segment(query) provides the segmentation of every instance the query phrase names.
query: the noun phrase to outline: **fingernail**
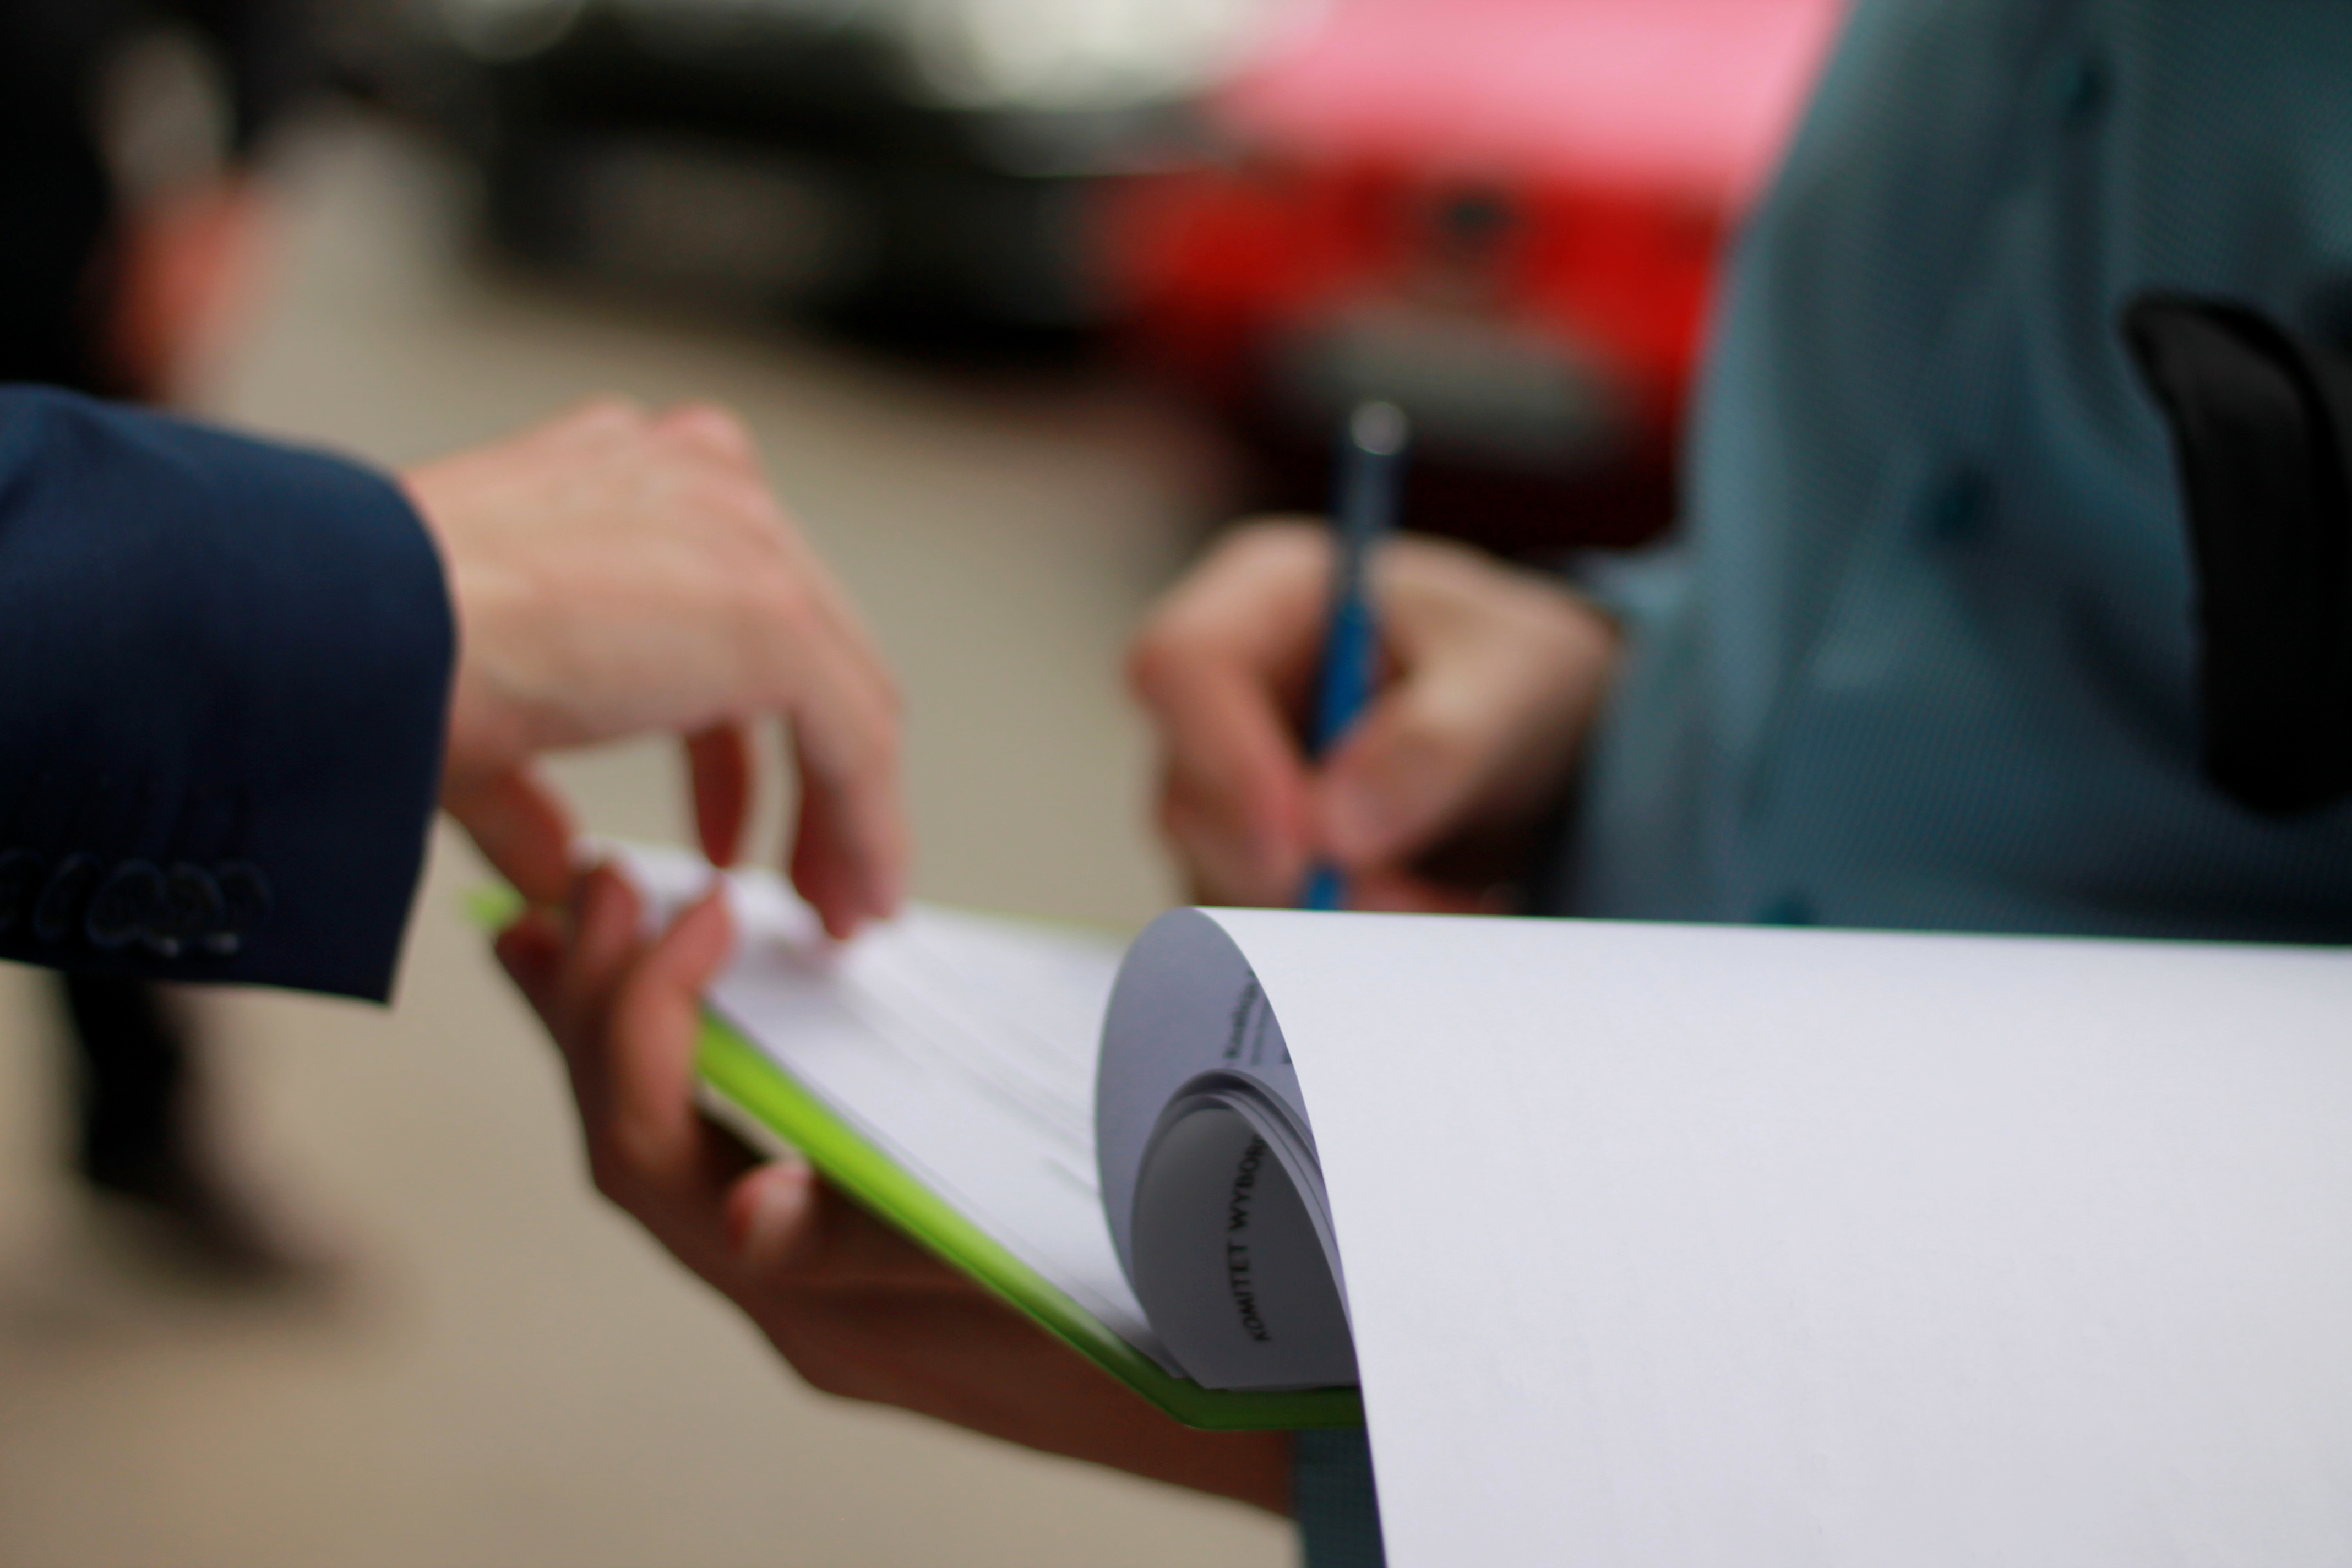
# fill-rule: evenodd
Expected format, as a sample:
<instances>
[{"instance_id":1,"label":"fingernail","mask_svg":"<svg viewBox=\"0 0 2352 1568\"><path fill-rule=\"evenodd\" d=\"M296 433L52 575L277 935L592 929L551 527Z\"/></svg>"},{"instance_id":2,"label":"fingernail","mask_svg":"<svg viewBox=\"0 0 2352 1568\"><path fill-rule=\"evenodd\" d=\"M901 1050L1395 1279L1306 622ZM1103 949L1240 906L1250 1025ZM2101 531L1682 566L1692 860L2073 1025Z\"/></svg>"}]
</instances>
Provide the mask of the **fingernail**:
<instances>
[{"instance_id":1,"label":"fingernail","mask_svg":"<svg viewBox=\"0 0 2352 1568\"><path fill-rule=\"evenodd\" d=\"M803 1163L782 1160L753 1175L733 1241L738 1259L751 1266L770 1266L787 1257L806 1219L811 1200L811 1172Z\"/></svg>"}]
</instances>

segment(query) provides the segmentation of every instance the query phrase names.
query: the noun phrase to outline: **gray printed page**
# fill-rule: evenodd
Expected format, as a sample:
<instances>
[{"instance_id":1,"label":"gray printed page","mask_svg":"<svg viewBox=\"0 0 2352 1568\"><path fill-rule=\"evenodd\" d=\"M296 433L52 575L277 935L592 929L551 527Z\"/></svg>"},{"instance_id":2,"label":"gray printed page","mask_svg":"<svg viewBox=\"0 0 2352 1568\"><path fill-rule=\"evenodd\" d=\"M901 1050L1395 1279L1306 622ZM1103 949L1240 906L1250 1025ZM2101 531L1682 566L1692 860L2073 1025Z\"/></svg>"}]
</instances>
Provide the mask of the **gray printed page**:
<instances>
[{"instance_id":1,"label":"gray printed page","mask_svg":"<svg viewBox=\"0 0 2352 1568\"><path fill-rule=\"evenodd\" d=\"M1992 1563L2104 1568L2231 1563L2334 1568L2352 1556L2352 956L2310 950L1536 921L1213 911L1279 1016L1308 1106L1340 1247L1391 1568L1570 1563L1583 1568L1980 1568Z\"/></svg>"},{"instance_id":2,"label":"gray printed page","mask_svg":"<svg viewBox=\"0 0 2352 1568\"><path fill-rule=\"evenodd\" d=\"M1160 1118L1186 1084L1208 1073L1232 1073L1255 1084L1290 1108L1303 1124L1305 1113L1282 1028L1247 963L1214 920L1202 910L1178 910L1161 916L1139 941L1120 972L1105 1030L1095 1116L1105 1210L1122 1261L1131 1265L1136 1181L1149 1141Z\"/></svg>"},{"instance_id":3,"label":"gray printed page","mask_svg":"<svg viewBox=\"0 0 2352 1568\"><path fill-rule=\"evenodd\" d=\"M1122 943L1076 931L916 904L844 945L826 942L809 909L772 873L740 870L728 877L740 943L709 1000L716 1010L875 1145L1130 1344L1169 1365L1115 1257L1097 1184L1093 1127L1097 1039ZM708 886L711 871L698 858L677 851L606 844L650 904L646 918L657 921Z\"/></svg>"},{"instance_id":4,"label":"gray printed page","mask_svg":"<svg viewBox=\"0 0 2352 1568\"><path fill-rule=\"evenodd\" d=\"M1282 1026L1246 961L1207 912L1178 909L1162 916L1136 941L1120 970L1105 1022L1096 1113L1101 1182L1115 1246L1153 1330L1192 1378L1211 1388L1294 1389L1354 1384L1356 1369L1340 1265L1321 1174Z\"/></svg>"}]
</instances>

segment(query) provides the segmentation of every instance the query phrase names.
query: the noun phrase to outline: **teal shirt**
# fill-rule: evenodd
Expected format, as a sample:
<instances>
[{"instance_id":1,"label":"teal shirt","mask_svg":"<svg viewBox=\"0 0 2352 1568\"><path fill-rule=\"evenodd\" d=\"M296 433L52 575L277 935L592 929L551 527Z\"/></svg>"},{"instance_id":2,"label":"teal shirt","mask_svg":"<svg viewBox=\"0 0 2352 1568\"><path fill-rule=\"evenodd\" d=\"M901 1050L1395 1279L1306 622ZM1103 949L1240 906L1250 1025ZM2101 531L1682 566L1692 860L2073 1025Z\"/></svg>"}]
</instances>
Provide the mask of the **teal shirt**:
<instances>
[{"instance_id":1,"label":"teal shirt","mask_svg":"<svg viewBox=\"0 0 2352 1568\"><path fill-rule=\"evenodd\" d=\"M2273 823L2232 804L2200 773L2192 574L2169 448L2157 408L2132 374L2116 323L2126 300L2151 286L2221 294L2254 304L2291 328L2352 346L2352 6L2342 0L1866 0L1851 22L1779 179L1735 257L1696 414L1686 559L1640 629L1592 763L1570 884L1577 913L1886 927L2334 941L2352 937L2352 809Z\"/></svg>"},{"instance_id":2,"label":"teal shirt","mask_svg":"<svg viewBox=\"0 0 2352 1568\"><path fill-rule=\"evenodd\" d=\"M2235 805L2200 773L2191 567L2164 426L2127 364L2116 322L2127 299L2153 286L2231 296L2294 329L2352 349L2352 0L1861 0L1775 185L1733 257L1695 420L1686 533L1678 552L1616 584L1633 632L1627 666L1596 741L1565 878L1569 910L1598 916L1884 927L2340 941L2352 937L2352 807L2273 823ZM1316 1501L1343 1495L1319 1447L1300 1511L1310 1568L1359 1568L1363 1514Z\"/></svg>"}]
</instances>

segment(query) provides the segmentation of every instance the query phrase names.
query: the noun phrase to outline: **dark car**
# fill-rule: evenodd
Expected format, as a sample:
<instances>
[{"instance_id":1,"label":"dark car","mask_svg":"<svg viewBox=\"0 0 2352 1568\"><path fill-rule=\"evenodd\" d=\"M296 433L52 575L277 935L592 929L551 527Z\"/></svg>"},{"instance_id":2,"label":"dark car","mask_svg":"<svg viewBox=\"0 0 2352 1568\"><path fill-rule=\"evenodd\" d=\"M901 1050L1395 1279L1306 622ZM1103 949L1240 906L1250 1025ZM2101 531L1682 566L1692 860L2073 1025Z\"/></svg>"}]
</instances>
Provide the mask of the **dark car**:
<instances>
[{"instance_id":1,"label":"dark car","mask_svg":"<svg viewBox=\"0 0 2352 1568\"><path fill-rule=\"evenodd\" d=\"M885 320L910 331L979 326L1049 331L1096 327L1117 307L1097 239L1096 196L1101 184L1196 159L1199 131L1188 110L1205 84L1222 78L1271 11L1264 0L447 0L406 15L412 47L436 50L469 81L443 109L486 169L494 235L512 251L539 263L720 299Z\"/></svg>"}]
</instances>

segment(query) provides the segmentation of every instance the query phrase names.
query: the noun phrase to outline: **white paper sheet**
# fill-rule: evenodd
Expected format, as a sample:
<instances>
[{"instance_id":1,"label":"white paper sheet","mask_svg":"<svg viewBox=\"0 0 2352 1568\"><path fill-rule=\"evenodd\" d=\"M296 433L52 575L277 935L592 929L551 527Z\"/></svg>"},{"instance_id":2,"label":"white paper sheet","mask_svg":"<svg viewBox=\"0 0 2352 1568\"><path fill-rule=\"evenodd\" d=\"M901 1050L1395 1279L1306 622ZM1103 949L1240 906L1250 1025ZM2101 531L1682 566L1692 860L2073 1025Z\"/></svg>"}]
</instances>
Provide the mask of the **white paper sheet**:
<instances>
[{"instance_id":1,"label":"white paper sheet","mask_svg":"<svg viewBox=\"0 0 2352 1568\"><path fill-rule=\"evenodd\" d=\"M1279 1016L1312 1115L1345 1268L1392 1568L1543 1564L1658 1568L2317 1568L2352 1562L2352 959L2329 953L2194 946L1220 910Z\"/></svg>"}]
</instances>

